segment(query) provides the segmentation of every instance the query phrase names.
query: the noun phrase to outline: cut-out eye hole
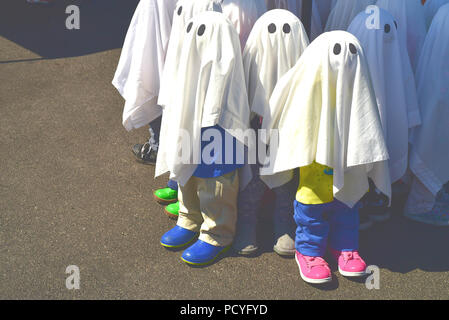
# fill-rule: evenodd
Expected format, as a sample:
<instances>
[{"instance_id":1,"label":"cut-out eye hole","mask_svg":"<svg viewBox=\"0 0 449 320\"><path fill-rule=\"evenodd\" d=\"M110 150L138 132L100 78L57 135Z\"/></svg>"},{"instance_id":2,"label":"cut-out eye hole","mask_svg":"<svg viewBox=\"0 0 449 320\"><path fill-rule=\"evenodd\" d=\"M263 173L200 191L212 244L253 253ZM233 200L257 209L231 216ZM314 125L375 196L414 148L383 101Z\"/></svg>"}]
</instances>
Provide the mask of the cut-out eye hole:
<instances>
[{"instance_id":1,"label":"cut-out eye hole","mask_svg":"<svg viewBox=\"0 0 449 320\"><path fill-rule=\"evenodd\" d=\"M350 43L349 46L349 52L350 50L352 54L356 54L357 53L357 49L354 44Z\"/></svg>"},{"instance_id":2,"label":"cut-out eye hole","mask_svg":"<svg viewBox=\"0 0 449 320\"><path fill-rule=\"evenodd\" d=\"M271 23L268 27L269 34L270 33L275 33L276 31L276 25L273 23Z\"/></svg>"},{"instance_id":3,"label":"cut-out eye hole","mask_svg":"<svg viewBox=\"0 0 449 320\"><path fill-rule=\"evenodd\" d=\"M394 21L394 23L396 27L397 30L398 26L398 25L396 21Z\"/></svg>"},{"instance_id":4,"label":"cut-out eye hole","mask_svg":"<svg viewBox=\"0 0 449 320\"><path fill-rule=\"evenodd\" d=\"M338 42L337 45L336 43L333 49L333 51L335 55L339 55L341 52L341 46Z\"/></svg>"},{"instance_id":5,"label":"cut-out eye hole","mask_svg":"<svg viewBox=\"0 0 449 320\"><path fill-rule=\"evenodd\" d=\"M191 30L193 25L193 22L190 22L187 28L187 32L188 34Z\"/></svg>"},{"instance_id":6,"label":"cut-out eye hole","mask_svg":"<svg viewBox=\"0 0 449 320\"><path fill-rule=\"evenodd\" d=\"M285 23L287 24L284 24L283 28L283 32L287 34L291 32L291 28L289 24Z\"/></svg>"},{"instance_id":7,"label":"cut-out eye hole","mask_svg":"<svg viewBox=\"0 0 449 320\"><path fill-rule=\"evenodd\" d=\"M391 26L389 24L385 24L384 29L384 31L385 33L389 33L391 30Z\"/></svg>"},{"instance_id":8,"label":"cut-out eye hole","mask_svg":"<svg viewBox=\"0 0 449 320\"><path fill-rule=\"evenodd\" d=\"M178 9L177 13L179 17L181 14L183 9L181 5Z\"/></svg>"},{"instance_id":9,"label":"cut-out eye hole","mask_svg":"<svg viewBox=\"0 0 449 320\"><path fill-rule=\"evenodd\" d=\"M206 26L203 24L199 27L198 32L198 36L202 36L204 34Z\"/></svg>"}]
</instances>

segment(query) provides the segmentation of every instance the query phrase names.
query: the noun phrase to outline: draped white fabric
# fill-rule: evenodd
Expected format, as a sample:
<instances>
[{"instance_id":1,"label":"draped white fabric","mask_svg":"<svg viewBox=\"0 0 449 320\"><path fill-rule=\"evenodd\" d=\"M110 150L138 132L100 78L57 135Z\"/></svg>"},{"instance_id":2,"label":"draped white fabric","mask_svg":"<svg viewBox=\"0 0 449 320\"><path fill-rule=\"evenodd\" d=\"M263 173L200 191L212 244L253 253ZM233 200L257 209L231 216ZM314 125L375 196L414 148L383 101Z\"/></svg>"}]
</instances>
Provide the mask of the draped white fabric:
<instances>
[{"instance_id":1,"label":"draped white fabric","mask_svg":"<svg viewBox=\"0 0 449 320\"><path fill-rule=\"evenodd\" d=\"M413 130L410 163L410 168L417 178L435 195L449 179L449 80L449 3L440 8L433 21L423 47L416 74L419 104L422 118L422 125Z\"/></svg>"},{"instance_id":2,"label":"draped white fabric","mask_svg":"<svg viewBox=\"0 0 449 320\"><path fill-rule=\"evenodd\" d=\"M391 193L391 184L388 166L388 154L374 93L365 56L357 39L346 31L333 31L322 35L309 45L295 66L280 79L270 99L271 116L263 121L263 129L278 129L279 135L278 148L272 148L273 141L269 141L272 162L270 167L261 170L261 175L269 175L309 165L315 162L334 168L333 188L335 197L352 208L369 189L368 178L372 179L380 191L390 197Z\"/></svg>"},{"instance_id":3,"label":"draped white fabric","mask_svg":"<svg viewBox=\"0 0 449 320\"><path fill-rule=\"evenodd\" d=\"M425 13L426 23L427 28L430 28L430 26L435 15L439 9L439 8L445 4L449 3L449 0L427 0L424 6Z\"/></svg>"},{"instance_id":4,"label":"draped white fabric","mask_svg":"<svg viewBox=\"0 0 449 320\"><path fill-rule=\"evenodd\" d=\"M397 22L400 36L406 44L413 69L415 72L420 54L422 49L427 32L424 7L421 3L421 0L378 0L377 5L382 8L391 13Z\"/></svg>"},{"instance_id":5,"label":"draped white fabric","mask_svg":"<svg viewBox=\"0 0 449 320\"><path fill-rule=\"evenodd\" d=\"M229 19L236 29L240 37L240 41L242 49L244 48L249 35L257 19L261 16L267 11L266 6L264 2L260 0L222 0L222 6L223 12Z\"/></svg>"},{"instance_id":6,"label":"draped white fabric","mask_svg":"<svg viewBox=\"0 0 449 320\"><path fill-rule=\"evenodd\" d=\"M162 121L160 146L156 166L156 176L170 171L170 178L184 185L192 175L200 158L201 128L218 125L232 135L237 130L246 131L249 127L249 110L247 93L244 85L245 81L239 37L235 29L226 17L220 13L209 11L197 15L188 22L187 27L180 51L179 60L176 71L170 80L166 82L173 98L165 105ZM181 155L187 152L187 157L183 160Z\"/></svg>"},{"instance_id":7,"label":"draped white fabric","mask_svg":"<svg viewBox=\"0 0 449 320\"><path fill-rule=\"evenodd\" d=\"M127 33L118 65L112 83L120 93L125 100L125 105L123 113L123 125L128 131L146 125L162 114L162 110L157 104L157 97L159 93L160 81L164 67L164 63L170 36L173 14L177 0L141 0L136 9Z\"/></svg>"},{"instance_id":8,"label":"draped white fabric","mask_svg":"<svg viewBox=\"0 0 449 320\"><path fill-rule=\"evenodd\" d=\"M376 0L337 0L334 7L329 15L327 22L325 26L325 31L346 30L356 15L365 10L367 6L375 4Z\"/></svg>"},{"instance_id":9,"label":"draped white fabric","mask_svg":"<svg viewBox=\"0 0 449 320\"><path fill-rule=\"evenodd\" d=\"M379 9L379 28L366 28L366 21L369 20L370 14L362 12L357 15L347 30L357 37L365 51L366 56L375 92L380 116L390 158L389 165L392 184L404 176L408 165L408 155L409 129L421 123L419 111L414 77L405 45L399 39L394 17L385 10Z\"/></svg>"}]
</instances>

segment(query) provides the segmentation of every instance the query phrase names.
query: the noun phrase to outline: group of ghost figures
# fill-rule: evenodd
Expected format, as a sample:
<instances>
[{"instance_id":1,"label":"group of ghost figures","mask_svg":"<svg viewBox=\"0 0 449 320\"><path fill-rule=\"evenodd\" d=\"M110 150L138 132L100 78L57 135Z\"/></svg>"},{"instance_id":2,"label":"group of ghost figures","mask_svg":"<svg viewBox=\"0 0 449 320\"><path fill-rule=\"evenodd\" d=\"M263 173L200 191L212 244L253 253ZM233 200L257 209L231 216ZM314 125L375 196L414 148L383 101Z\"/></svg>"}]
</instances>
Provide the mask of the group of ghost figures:
<instances>
[{"instance_id":1,"label":"group of ghost figures","mask_svg":"<svg viewBox=\"0 0 449 320\"><path fill-rule=\"evenodd\" d=\"M150 124L151 140L132 149L143 162L156 164L155 176L170 173L168 187L155 191L154 196L159 203L166 205L165 213L178 219L176 226L161 237L161 244L168 248L186 247L182 255L182 261L195 265L209 264L230 247L242 255L256 253L261 235L256 232L262 204L267 204L267 195L274 195L274 251L280 255L295 256L302 279L312 283L330 282L331 272L324 258L327 248L338 262L339 272L345 276L363 276L367 266L358 253L358 231L377 221L389 219L391 199L406 198L404 213L407 217L421 222L449 226L449 196L445 185L449 178L449 0L313 0L310 37L300 21L303 0L141 0L131 21L113 83L125 100L123 124L128 131ZM187 132L191 147L199 143L204 150L204 131L214 127L225 141L230 135L234 145L244 144L247 150L251 148L246 140L233 134L238 131L277 132L276 138L267 133L263 140L269 153L270 165L263 167L259 164L220 163L220 152L214 151L212 163L179 162L179 154L186 143L180 137ZM276 139L276 148L270 147Z\"/></svg>"}]
</instances>

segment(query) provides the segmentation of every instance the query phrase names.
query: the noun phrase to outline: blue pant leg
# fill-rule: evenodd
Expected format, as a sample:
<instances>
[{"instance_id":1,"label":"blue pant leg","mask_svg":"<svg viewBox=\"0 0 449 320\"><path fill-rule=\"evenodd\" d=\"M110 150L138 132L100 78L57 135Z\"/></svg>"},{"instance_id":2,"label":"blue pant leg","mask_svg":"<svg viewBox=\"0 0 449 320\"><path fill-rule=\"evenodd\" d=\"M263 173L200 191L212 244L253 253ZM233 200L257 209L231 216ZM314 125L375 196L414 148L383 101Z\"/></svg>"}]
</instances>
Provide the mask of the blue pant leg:
<instances>
[{"instance_id":1,"label":"blue pant leg","mask_svg":"<svg viewBox=\"0 0 449 320\"><path fill-rule=\"evenodd\" d=\"M309 256L320 257L324 256L326 251L329 229L329 223L325 220L324 215L328 208L328 204L310 205L304 205L295 200L294 203L294 219L297 225L295 242L296 250L300 252L301 254Z\"/></svg>"},{"instance_id":2,"label":"blue pant leg","mask_svg":"<svg viewBox=\"0 0 449 320\"><path fill-rule=\"evenodd\" d=\"M329 233L329 246L335 250L348 251L353 251L358 250L359 232L359 203L353 208L351 208L337 200L332 201L332 211L329 215L330 230Z\"/></svg>"},{"instance_id":3,"label":"blue pant leg","mask_svg":"<svg viewBox=\"0 0 449 320\"><path fill-rule=\"evenodd\" d=\"M171 188L172 190L176 190L177 192L178 188L178 184L177 182L173 180L169 180L167 183L167 187Z\"/></svg>"}]
</instances>

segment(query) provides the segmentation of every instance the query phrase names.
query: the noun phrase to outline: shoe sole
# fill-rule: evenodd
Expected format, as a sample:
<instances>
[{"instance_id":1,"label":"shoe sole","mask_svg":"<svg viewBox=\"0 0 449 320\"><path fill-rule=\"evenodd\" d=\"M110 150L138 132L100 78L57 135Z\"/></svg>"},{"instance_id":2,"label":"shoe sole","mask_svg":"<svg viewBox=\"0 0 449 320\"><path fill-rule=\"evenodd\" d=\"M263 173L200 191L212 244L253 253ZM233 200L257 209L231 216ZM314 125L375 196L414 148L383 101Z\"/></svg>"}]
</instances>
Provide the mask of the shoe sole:
<instances>
[{"instance_id":1,"label":"shoe sole","mask_svg":"<svg viewBox=\"0 0 449 320\"><path fill-rule=\"evenodd\" d=\"M256 253L259 249L258 247L253 248L255 249L247 250L242 250L236 249L234 248L235 251L240 255L248 256Z\"/></svg>"},{"instance_id":2,"label":"shoe sole","mask_svg":"<svg viewBox=\"0 0 449 320\"><path fill-rule=\"evenodd\" d=\"M178 201L177 197L176 199L168 200L157 197L154 193L153 195L153 199L154 197L155 201L161 205L168 206L166 205L172 204L177 202Z\"/></svg>"},{"instance_id":3,"label":"shoe sole","mask_svg":"<svg viewBox=\"0 0 449 320\"><path fill-rule=\"evenodd\" d=\"M339 266L338 268L339 272L342 276L349 277L362 277L367 275L366 270L361 272L349 272L341 270Z\"/></svg>"},{"instance_id":4,"label":"shoe sole","mask_svg":"<svg viewBox=\"0 0 449 320\"><path fill-rule=\"evenodd\" d=\"M172 245L168 245L161 242L160 243L163 247L173 249L181 248L186 246L192 243L197 237L197 236L196 234L193 238L186 243L179 245L174 246Z\"/></svg>"},{"instance_id":5,"label":"shoe sole","mask_svg":"<svg viewBox=\"0 0 449 320\"><path fill-rule=\"evenodd\" d=\"M170 219L177 220L179 216L180 215L177 215L173 214L166 210L166 208L164 208L164 212Z\"/></svg>"},{"instance_id":6,"label":"shoe sole","mask_svg":"<svg viewBox=\"0 0 449 320\"><path fill-rule=\"evenodd\" d=\"M290 257L295 255L296 251L297 250L290 251L286 251L278 249L275 245L273 248L273 250L274 252L281 256L286 256Z\"/></svg>"},{"instance_id":7,"label":"shoe sole","mask_svg":"<svg viewBox=\"0 0 449 320\"><path fill-rule=\"evenodd\" d=\"M295 256L295 260L298 266L301 278L306 282L308 283L315 284L323 284L328 283L332 281L332 276L328 278L322 279L312 279L305 276L303 274L301 270L300 264L296 255Z\"/></svg>"},{"instance_id":8,"label":"shoe sole","mask_svg":"<svg viewBox=\"0 0 449 320\"><path fill-rule=\"evenodd\" d=\"M212 263L221 255L225 253L229 250L231 246L227 246L218 253L214 258L209 261L201 263L197 263L186 260L182 257L181 258L182 261L190 265L199 266L203 266L208 265Z\"/></svg>"}]
</instances>

